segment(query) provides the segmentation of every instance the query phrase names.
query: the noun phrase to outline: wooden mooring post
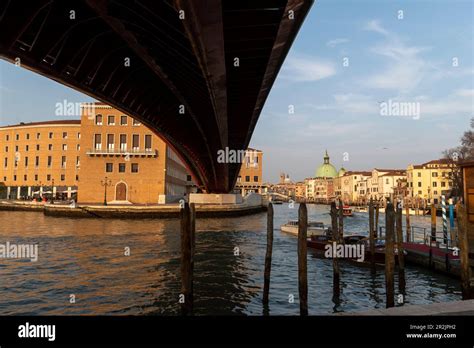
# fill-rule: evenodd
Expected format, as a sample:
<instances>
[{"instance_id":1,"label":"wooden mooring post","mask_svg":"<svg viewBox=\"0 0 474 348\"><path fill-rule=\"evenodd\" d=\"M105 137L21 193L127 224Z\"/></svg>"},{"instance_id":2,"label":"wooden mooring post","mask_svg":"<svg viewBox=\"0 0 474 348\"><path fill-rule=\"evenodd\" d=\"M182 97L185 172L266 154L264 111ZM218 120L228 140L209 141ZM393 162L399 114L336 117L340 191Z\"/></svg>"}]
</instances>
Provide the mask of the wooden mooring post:
<instances>
[{"instance_id":1,"label":"wooden mooring post","mask_svg":"<svg viewBox=\"0 0 474 348\"><path fill-rule=\"evenodd\" d=\"M385 212L386 225L385 232L385 274L386 296L386 308L394 307L394 267L395 263L394 256L394 235L395 221L394 216L395 214L393 205L391 202L387 204Z\"/></svg>"},{"instance_id":2,"label":"wooden mooring post","mask_svg":"<svg viewBox=\"0 0 474 348\"><path fill-rule=\"evenodd\" d=\"M195 207L193 202L190 207L186 202L181 210L181 224L180 228L181 236L181 295L180 297L181 311L183 315L192 315L193 311L193 274L194 260L195 238Z\"/></svg>"},{"instance_id":3,"label":"wooden mooring post","mask_svg":"<svg viewBox=\"0 0 474 348\"><path fill-rule=\"evenodd\" d=\"M456 205L456 209L458 228L458 240L460 256L461 272L461 284L462 296L463 300L474 299L474 287L471 287L471 283L470 279L471 275L469 261L469 247L467 225L467 214L466 209L464 205L458 202Z\"/></svg>"},{"instance_id":4,"label":"wooden mooring post","mask_svg":"<svg viewBox=\"0 0 474 348\"><path fill-rule=\"evenodd\" d=\"M264 281L263 304L268 306L269 300L270 279L271 269L272 256L273 238L273 218L274 214L273 207L272 203L269 203L267 213L267 242L265 260Z\"/></svg>"},{"instance_id":5,"label":"wooden mooring post","mask_svg":"<svg viewBox=\"0 0 474 348\"><path fill-rule=\"evenodd\" d=\"M370 259L371 267L371 272L374 276L376 274L375 259L375 242L374 221L374 203L372 198L371 197L369 204L369 239L370 247L371 261Z\"/></svg>"},{"instance_id":6,"label":"wooden mooring post","mask_svg":"<svg viewBox=\"0 0 474 348\"><path fill-rule=\"evenodd\" d=\"M429 249L429 261L428 259L429 268L433 268L434 267L433 256L433 252L432 250L433 242L436 246L436 208L433 202L431 205L431 234L429 244L430 248Z\"/></svg>"},{"instance_id":7,"label":"wooden mooring post","mask_svg":"<svg viewBox=\"0 0 474 348\"><path fill-rule=\"evenodd\" d=\"M340 297L340 270L338 260L333 254L333 299L336 300ZM338 225L338 214L335 202L332 202L331 204L330 217L331 215L332 236L332 240L338 242L339 244L340 240Z\"/></svg>"},{"instance_id":8,"label":"wooden mooring post","mask_svg":"<svg viewBox=\"0 0 474 348\"><path fill-rule=\"evenodd\" d=\"M339 212L338 227L338 234L339 242L342 242L344 237L344 222L343 207L343 203L342 199L339 199L339 207L338 214Z\"/></svg>"},{"instance_id":9,"label":"wooden mooring post","mask_svg":"<svg viewBox=\"0 0 474 348\"><path fill-rule=\"evenodd\" d=\"M407 243L411 242L411 232L410 215L410 208L407 204L406 206L406 241Z\"/></svg>"},{"instance_id":10,"label":"wooden mooring post","mask_svg":"<svg viewBox=\"0 0 474 348\"><path fill-rule=\"evenodd\" d=\"M397 247L398 269L398 277L399 293L404 295L406 286L405 271L404 257L403 238L402 217L402 213L403 207L401 201L397 202L396 219L396 225Z\"/></svg>"},{"instance_id":11,"label":"wooden mooring post","mask_svg":"<svg viewBox=\"0 0 474 348\"><path fill-rule=\"evenodd\" d=\"M379 230L378 232L379 217L380 201L379 201L375 203L375 223L374 234L374 238L377 238L378 236Z\"/></svg>"},{"instance_id":12,"label":"wooden mooring post","mask_svg":"<svg viewBox=\"0 0 474 348\"><path fill-rule=\"evenodd\" d=\"M307 224L308 226L307 208L305 203L301 203L299 206L298 217L298 284L299 292L300 314L302 316L307 316L308 314L307 296L308 292L307 273Z\"/></svg>"}]
</instances>

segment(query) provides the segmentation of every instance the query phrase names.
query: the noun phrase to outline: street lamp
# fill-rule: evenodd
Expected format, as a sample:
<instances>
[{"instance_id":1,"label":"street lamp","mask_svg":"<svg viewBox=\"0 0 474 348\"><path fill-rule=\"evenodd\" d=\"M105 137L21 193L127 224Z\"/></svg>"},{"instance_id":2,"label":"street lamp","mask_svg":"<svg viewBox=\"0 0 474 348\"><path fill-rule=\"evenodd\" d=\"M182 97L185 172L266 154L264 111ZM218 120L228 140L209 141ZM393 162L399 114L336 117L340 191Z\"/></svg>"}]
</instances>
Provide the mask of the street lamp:
<instances>
[{"instance_id":1,"label":"street lamp","mask_svg":"<svg viewBox=\"0 0 474 348\"><path fill-rule=\"evenodd\" d=\"M111 186L111 181L106 175L104 179L105 180L101 180L101 185L104 186L104 206L107 206L107 187L110 186Z\"/></svg>"},{"instance_id":2,"label":"street lamp","mask_svg":"<svg viewBox=\"0 0 474 348\"><path fill-rule=\"evenodd\" d=\"M54 178L52 178L51 183L52 181L51 192L51 204L54 204Z\"/></svg>"}]
</instances>

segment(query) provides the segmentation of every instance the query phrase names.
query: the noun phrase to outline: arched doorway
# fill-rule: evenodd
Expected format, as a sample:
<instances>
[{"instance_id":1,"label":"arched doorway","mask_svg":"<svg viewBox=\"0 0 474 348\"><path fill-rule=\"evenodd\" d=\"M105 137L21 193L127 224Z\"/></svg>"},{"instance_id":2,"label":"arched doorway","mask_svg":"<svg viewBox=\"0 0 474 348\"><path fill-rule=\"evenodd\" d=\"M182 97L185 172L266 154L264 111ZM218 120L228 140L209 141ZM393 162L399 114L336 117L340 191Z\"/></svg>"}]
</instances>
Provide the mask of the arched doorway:
<instances>
[{"instance_id":1,"label":"arched doorway","mask_svg":"<svg viewBox=\"0 0 474 348\"><path fill-rule=\"evenodd\" d=\"M127 199L127 185L123 182L119 182L116 186L116 193L115 200L118 201L126 201Z\"/></svg>"}]
</instances>

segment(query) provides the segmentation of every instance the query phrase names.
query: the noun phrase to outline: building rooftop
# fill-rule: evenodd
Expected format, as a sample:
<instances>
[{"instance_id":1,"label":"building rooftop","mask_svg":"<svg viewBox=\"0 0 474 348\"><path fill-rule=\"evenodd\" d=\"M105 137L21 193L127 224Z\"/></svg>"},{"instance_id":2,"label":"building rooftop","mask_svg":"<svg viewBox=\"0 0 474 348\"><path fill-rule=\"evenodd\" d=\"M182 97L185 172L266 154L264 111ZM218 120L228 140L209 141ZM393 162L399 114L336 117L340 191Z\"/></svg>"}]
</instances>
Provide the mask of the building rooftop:
<instances>
[{"instance_id":1,"label":"building rooftop","mask_svg":"<svg viewBox=\"0 0 474 348\"><path fill-rule=\"evenodd\" d=\"M20 122L19 124L12 125L0 126L0 129L3 128L25 127L49 125L62 125L60 124L67 125L71 125L78 124L78 125L82 122L79 120L53 120L51 121L30 122L26 123L24 122Z\"/></svg>"}]
</instances>

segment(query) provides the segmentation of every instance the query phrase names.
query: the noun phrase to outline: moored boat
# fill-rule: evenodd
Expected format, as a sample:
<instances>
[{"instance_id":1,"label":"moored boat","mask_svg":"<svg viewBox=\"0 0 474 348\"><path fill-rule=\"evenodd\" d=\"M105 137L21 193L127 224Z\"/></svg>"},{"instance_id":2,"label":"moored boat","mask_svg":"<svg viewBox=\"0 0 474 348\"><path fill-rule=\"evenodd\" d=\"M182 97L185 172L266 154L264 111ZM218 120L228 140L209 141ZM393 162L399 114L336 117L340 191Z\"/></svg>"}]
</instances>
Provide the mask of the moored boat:
<instances>
[{"instance_id":1,"label":"moored boat","mask_svg":"<svg viewBox=\"0 0 474 348\"><path fill-rule=\"evenodd\" d=\"M352 217L353 215L352 208L350 206L346 205L344 205L342 209L343 209L343 216L348 217ZM339 210L339 207L336 208Z\"/></svg>"},{"instance_id":2,"label":"moored boat","mask_svg":"<svg viewBox=\"0 0 474 348\"><path fill-rule=\"evenodd\" d=\"M360 244L364 246L364 263L369 263L371 259L371 254L370 250L369 241L367 237L362 235L348 235L343 238L344 242L343 245L355 245ZM334 242L331 235L330 231L324 235L314 236L308 237L307 244L308 247L323 252L328 248L327 245L331 246ZM385 264L385 245L382 243L376 243L374 257L375 263L380 264ZM395 261L398 265L398 252L395 248ZM350 261L354 261L355 257L347 259Z\"/></svg>"},{"instance_id":3,"label":"moored boat","mask_svg":"<svg viewBox=\"0 0 474 348\"><path fill-rule=\"evenodd\" d=\"M322 222L310 221L308 222L307 231L307 235L310 236L319 236L326 235L328 231L328 227L327 229ZM284 232L293 234L297 235L298 233L298 220L291 220L286 223L287 224L281 225L281 231Z\"/></svg>"}]
</instances>

